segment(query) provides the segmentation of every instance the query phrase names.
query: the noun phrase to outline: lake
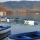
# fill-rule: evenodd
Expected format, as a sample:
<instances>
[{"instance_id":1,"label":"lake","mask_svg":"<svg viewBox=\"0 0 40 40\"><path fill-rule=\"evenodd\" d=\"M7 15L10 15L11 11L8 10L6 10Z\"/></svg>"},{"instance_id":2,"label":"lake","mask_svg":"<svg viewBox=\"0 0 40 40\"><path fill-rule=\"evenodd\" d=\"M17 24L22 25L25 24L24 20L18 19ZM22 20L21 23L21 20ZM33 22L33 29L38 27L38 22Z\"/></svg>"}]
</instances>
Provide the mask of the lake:
<instances>
[{"instance_id":1,"label":"lake","mask_svg":"<svg viewBox=\"0 0 40 40\"><path fill-rule=\"evenodd\" d=\"M25 25L21 23L18 23L14 22L16 23L12 22L9 23L5 22L0 22L0 25L10 25L11 27L11 34L21 33L34 31L40 31L40 23L39 21L38 25L33 25L35 26L29 25ZM7 36L4 40L8 40Z\"/></svg>"}]
</instances>

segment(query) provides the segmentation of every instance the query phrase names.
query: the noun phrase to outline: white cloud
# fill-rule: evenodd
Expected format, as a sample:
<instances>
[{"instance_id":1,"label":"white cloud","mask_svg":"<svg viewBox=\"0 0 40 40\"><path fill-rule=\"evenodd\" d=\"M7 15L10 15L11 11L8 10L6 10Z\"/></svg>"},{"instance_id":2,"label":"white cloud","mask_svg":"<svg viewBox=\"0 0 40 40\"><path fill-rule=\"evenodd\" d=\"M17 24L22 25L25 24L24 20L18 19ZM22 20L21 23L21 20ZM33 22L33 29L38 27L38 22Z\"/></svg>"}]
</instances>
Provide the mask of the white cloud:
<instances>
[{"instance_id":1,"label":"white cloud","mask_svg":"<svg viewBox=\"0 0 40 40\"><path fill-rule=\"evenodd\" d=\"M11 1L26 1L24 0L0 0L0 2ZM25 0L28 1L40 1L40 0Z\"/></svg>"},{"instance_id":2,"label":"white cloud","mask_svg":"<svg viewBox=\"0 0 40 40\"><path fill-rule=\"evenodd\" d=\"M0 2L12 1L21 1L19 0L0 0Z\"/></svg>"}]
</instances>

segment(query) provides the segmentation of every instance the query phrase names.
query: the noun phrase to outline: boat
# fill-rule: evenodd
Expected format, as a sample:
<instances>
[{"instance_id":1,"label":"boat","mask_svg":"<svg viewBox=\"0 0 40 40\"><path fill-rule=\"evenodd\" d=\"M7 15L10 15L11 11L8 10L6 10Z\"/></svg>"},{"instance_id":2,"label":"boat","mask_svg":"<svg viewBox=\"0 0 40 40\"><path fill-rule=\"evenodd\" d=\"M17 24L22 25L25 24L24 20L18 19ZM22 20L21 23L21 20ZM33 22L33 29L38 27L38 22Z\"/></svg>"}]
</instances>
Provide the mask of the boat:
<instances>
[{"instance_id":1,"label":"boat","mask_svg":"<svg viewBox=\"0 0 40 40\"><path fill-rule=\"evenodd\" d=\"M13 21L18 22L19 20L19 18L15 18L15 20Z\"/></svg>"},{"instance_id":2,"label":"boat","mask_svg":"<svg viewBox=\"0 0 40 40\"><path fill-rule=\"evenodd\" d=\"M5 32L11 31L11 26L0 26L0 34L7 33Z\"/></svg>"},{"instance_id":3,"label":"boat","mask_svg":"<svg viewBox=\"0 0 40 40\"><path fill-rule=\"evenodd\" d=\"M35 31L33 32L28 32L26 33L25 31L25 33L13 34L9 36L8 35L8 40L30 40L39 39L40 37L40 31Z\"/></svg>"},{"instance_id":4,"label":"boat","mask_svg":"<svg viewBox=\"0 0 40 40\"><path fill-rule=\"evenodd\" d=\"M7 22L13 22L15 20L12 18L7 18Z\"/></svg>"},{"instance_id":5,"label":"boat","mask_svg":"<svg viewBox=\"0 0 40 40\"><path fill-rule=\"evenodd\" d=\"M1 23L2 22L6 22L7 17L3 16L1 17L0 18Z\"/></svg>"},{"instance_id":6,"label":"boat","mask_svg":"<svg viewBox=\"0 0 40 40\"><path fill-rule=\"evenodd\" d=\"M11 31L8 31L8 32L1 34L0 35L0 40L2 40L9 36L11 33Z\"/></svg>"},{"instance_id":7,"label":"boat","mask_svg":"<svg viewBox=\"0 0 40 40\"><path fill-rule=\"evenodd\" d=\"M37 20L29 19L24 19L24 24L31 25L38 25L38 21Z\"/></svg>"}]
</instances>

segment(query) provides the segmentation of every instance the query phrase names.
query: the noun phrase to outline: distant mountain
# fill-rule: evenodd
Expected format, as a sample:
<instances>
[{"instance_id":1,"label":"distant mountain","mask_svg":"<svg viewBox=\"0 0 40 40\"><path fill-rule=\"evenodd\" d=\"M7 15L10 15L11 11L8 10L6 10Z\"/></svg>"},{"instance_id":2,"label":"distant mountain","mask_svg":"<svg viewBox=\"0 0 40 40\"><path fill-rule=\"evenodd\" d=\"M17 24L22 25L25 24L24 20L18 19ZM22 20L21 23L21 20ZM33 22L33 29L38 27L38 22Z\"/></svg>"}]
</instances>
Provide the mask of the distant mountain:
<instances>
[{"instance_id":1,"label":"distant mountain","mask_svg":"<svg viewBox=\"0 0 40 40\"><path fill-rule=\"evenodd\" d=\"M35 1L19 1L21 2L13 1L8 1L10 2L6 2L0 3L0 6L9 8L16 9L27 8L40 8L40 0L39 2Z\"/></svg>"}]
</instances>

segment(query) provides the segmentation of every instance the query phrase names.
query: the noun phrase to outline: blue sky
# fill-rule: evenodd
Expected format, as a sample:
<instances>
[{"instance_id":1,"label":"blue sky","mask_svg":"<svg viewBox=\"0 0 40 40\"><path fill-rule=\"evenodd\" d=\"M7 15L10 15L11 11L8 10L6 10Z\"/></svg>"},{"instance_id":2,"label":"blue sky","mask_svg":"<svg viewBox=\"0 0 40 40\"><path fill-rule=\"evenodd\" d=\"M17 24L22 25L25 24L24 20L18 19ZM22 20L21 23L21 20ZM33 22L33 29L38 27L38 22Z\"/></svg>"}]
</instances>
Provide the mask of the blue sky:
<instances>
[{"instance_id":1,"label":"blue sky","mask_svg":"<svg viewBox=\"0 0 40 40\"><path fill-rule=\"evenodd\" d=\"M11 1L22 1L20 0L0 0L0 2ZM29 1L40 1L40 0L26 0Z\"/></svg>"}]
</instances>

